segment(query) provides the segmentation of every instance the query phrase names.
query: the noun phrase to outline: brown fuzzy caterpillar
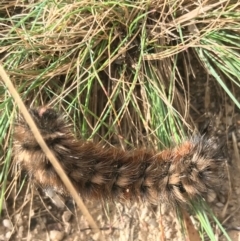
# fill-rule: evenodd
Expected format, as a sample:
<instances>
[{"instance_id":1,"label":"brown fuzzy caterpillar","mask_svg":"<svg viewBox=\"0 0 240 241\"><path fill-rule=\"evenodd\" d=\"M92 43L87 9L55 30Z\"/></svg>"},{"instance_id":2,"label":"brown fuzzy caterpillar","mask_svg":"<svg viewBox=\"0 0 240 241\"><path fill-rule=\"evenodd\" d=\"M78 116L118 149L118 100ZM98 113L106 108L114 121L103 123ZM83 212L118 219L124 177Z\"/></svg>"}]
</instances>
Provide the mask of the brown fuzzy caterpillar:
<instances>
[{"instance_id":1,"label":"brown fuzzy caterpillar","mask_svg":"<svg viewBox=\"0 0 240 241\"><path fill-rule=\"evenodd\" d=\"M216 145L212 139L208 139L204 137L196 137L183 142L182 144L174 148L158 152L153 150L139 149L128 151L112 147L106 148L99 144L82 140L76 140L64 118L51 108L41 107L29 111L40 131L44 139L59 161L68 176L79 193L84 197L91 198L114 199L143 200L155 204L162 202L177 204L185 203L200 196L204 197L210 189L215 189L219 187L223 172L225 159L222 153L220 145ZM21 118L15 126L14 143L14 160L25 170L26 170L36 183L40 184L45 189L52 189L64 194L69 194L67 190L35 139L26 122Z\"/></svg>"}]
</instances>

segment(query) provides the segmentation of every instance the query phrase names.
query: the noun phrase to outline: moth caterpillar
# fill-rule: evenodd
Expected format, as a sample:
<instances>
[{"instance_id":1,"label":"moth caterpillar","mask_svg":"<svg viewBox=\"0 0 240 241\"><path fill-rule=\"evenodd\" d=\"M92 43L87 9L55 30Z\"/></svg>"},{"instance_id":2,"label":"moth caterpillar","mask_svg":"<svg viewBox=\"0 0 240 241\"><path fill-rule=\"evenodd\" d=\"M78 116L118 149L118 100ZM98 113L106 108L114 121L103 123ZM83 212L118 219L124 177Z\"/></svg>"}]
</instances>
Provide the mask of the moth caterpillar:
<instances>
[{"instance_id":1,"label":"moth caterpillar","mask_svg":"<svg viewBox=\"0 0 240 241\"><path fill-rule=\"evenodd\" d=\"M50 108L42 107L29 110L46 143L59 161L70 180L81 196L87 198L140 200L155 204L163 202L179 205L188 203L189 201L199 197L205 197L209 190L214 190L220 186L221 180L224 173L224 168L225 158L221 149L221 145L217 143L215 139L199 136L192 137L175 147L160 151L150 150L145 148L129 150L125 151L120 148L110 147L105 147L100 144L75 138L70 126L61 114ZM40 147L34 137L26 122L21 117L15 125L14 138L14 161L27 171L32 180L44 189L52 189L60 193L68 195L68 191L55 171L53 167Z\"/></svg>"}]
</instances>

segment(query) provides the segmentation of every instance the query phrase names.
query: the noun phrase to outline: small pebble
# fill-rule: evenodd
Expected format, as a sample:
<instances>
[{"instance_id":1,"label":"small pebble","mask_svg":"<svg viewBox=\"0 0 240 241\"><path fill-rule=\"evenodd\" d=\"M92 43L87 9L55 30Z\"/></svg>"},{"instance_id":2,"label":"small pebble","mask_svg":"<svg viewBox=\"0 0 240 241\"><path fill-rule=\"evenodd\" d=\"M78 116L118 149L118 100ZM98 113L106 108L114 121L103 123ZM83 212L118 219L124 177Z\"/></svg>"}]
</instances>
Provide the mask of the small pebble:
<instances>
[{"instance_id":1,"label":"small pebble","mask_svg":"<svg viewBox=\"0 0 240 241\"><path fill-rule=\"evenodd\" d=\"M5 236L7 240L11 238L12 234L11 230L10 232L9 230L5 235Z\"/></svg>"},{"instance_id":2,"label":"small pebble","mask_svg":"<svg viewBox=\"0 0 240 241\"><path fill-rule=\"evenodd\" d=\"M50 240L55 241L59 241L63 240L64 236L64 232L59 231L55 230L51 230L50 233Z\"/></svg>"},{"instance_id":3,"label":"small pebble","mask_svg":"<svg viewBox=\"0 0 240 241\"><path fill-rule=\"evenodd\" d=\"M92 235L92 239L95 240L99 240L100 234L98 233L96 233Z\"/></svg>"},{"instance_id":4,"label":"small pebble","mask_svg":"<svg viewBox=\"0 0 240 241\"><path fill-rule=\"evenodd\" d=\"M4 219L3 222L3 226L9 229L12 229L13 227L13 226L11 222L9 219Z\"/></svg>"},{"instance_id":5,"label":"small pebble","mask_svg":"<svg viewBox=\"0 0 240 241\"><path fill-rule=\"evenodd\" d=\"M225 205L223 203L219 202L215 204L217 205L215 206L219 207L223 207Z\"/></svg>"}]
</instances>

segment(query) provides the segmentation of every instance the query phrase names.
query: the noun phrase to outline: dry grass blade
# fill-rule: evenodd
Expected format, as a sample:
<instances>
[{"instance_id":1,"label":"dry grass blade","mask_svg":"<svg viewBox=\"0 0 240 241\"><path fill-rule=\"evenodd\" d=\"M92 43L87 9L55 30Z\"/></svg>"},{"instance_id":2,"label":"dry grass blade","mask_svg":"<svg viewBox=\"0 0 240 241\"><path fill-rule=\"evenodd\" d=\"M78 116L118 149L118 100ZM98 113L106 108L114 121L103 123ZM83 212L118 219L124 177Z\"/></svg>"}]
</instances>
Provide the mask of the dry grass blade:
<instances>
[{"instance_id":1,"label":"dry grass blade","mask_svg":"<svg viewBox=\"0 0 240 241\"><path fill-rule=\"evenodd\" d=\"M84 204L82 200L65 173L56 158L50 150L44 141L39 131L30 115L27 110L19 95L13 85L2 66L0 64L0 75L5 83L9 91L17 104L28 124L33 133L33 134L46 155L58 174L61 179L66 186L80 209L85 216L89 223L89 224L95 232L99 232L99 234L100 240L104 240L100 230L87 209Z\"/></svg>"}]
</instances>

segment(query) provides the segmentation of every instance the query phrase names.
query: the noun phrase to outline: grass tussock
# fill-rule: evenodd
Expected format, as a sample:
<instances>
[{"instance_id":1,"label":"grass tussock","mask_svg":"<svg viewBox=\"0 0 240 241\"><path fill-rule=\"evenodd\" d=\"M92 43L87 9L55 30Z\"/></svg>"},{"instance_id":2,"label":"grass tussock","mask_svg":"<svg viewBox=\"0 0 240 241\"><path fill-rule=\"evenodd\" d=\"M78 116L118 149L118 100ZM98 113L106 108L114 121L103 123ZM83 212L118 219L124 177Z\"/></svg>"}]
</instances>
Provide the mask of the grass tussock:
<instances>
[{"instance_id":1,"label":"grass tussock","mask_svg":"<svg viewBox=\"0 0 240 241\"><path fill-rule=\"evenodd\" d=\"M222 1L210 0L204 1L176 0L101 1L59 0L29 1L3 0L0 4L0 59L21 96L27 106L46 105L54 106L69 116L74 124L75 132L86 138L101 140L124 147L142 145L161 148L181 141L189 130L194 129L191 115L192 83L198 81L205 81L206 76L210 76L220 86L220 90L227 94L236 106L240 107L236 91L240 85L239 78L240 61L239 56L240 3L236 1ZM15 113L15 106L3 83L0 83L0 139L2 156L1 169L3 174L0 178L3 186L1 196L3 200L11 156L11 136Z\"/></svg>"}]
</instances>

